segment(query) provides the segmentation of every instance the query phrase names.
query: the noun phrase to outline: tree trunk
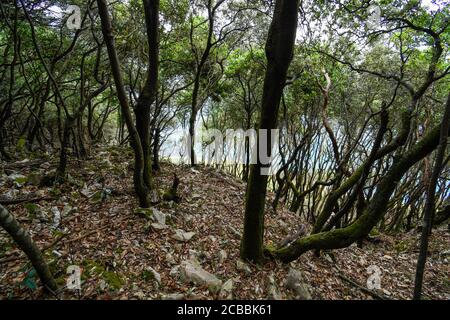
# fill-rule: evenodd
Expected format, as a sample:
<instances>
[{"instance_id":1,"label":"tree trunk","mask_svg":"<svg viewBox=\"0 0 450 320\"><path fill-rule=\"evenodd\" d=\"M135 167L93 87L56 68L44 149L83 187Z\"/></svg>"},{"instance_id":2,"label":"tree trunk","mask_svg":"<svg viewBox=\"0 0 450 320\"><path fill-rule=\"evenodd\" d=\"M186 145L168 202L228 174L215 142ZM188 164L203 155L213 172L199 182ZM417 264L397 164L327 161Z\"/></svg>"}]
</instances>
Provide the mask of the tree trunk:
<instances>
[{"instance_id":1,"label":"tree trunk","mask_svg":"<svg viewBox=\"0 0 450 320\"><path fill-rule=\"evenodd\" d=\"M428 185L427 195L424 212L423 225L421 237L420 250L416 270L414 294L413 298L416 300L420 300L422 291L423 276L427 257L428 243L430 233L432 228L432 224L435 207L435 197L436 187L443 164L447 142L447 138L450 127L450 94L449 94L444 115L441 126L439 146L437 152L434 166L430 181Z\"/></svg>"},{"instance_id":2,"label":"tree trunk","mask_svg":"<svg viewBox=\"0 0 450 320\"><path fill-rule=\"evenodd\" d=\"M214 5L214 1L208 1L207 7L208 13L208 34L205 47L199 62L196 67L195 75L194 80L194 86L192 94L191 107L191 112L189 120L189 127L190 143L189 148L190 164L192 167L196 165L195 150L195 124L198 112L201 108L198 102L198 97L200 90L200 86L201 76L203 69L213 47L213 35L214 29L215 15L216 9L225 1L221 0ZM195 45L191 41L191 46Z\"/></svg>"},{"instance_id":3,"label":"tree trunk","mask_svg":"<svg viewBox=\"0 0 450 320\"><path fill-rule=\"evenodd\" d=\"M56 174L55 181L58 182L62 182L65 178L66 171L67 165L67 149L69 145L70 133L74 125L75 121L74 117L68 116L65 121L64 128L63 140L61 142L61 146L59 163Z\"/></svg>"},{"instance_id":4,"label":"tree trunk","mask_svg":"<svg viewBox=\"0 0 450 320\"><path fill-rule=\"evenodd\" d=\"M30 260L40 279L46 289L55 292L58 290L56 283L50 271L48 266L43 257L41 252L29 235L19 224L12 214L11 214L0 204L0 224L13 239L19 247L27 256Z\"/></svg>"},{"instance_id":5,"label":"tree trunk","mask_svg":"<svg viewBox=\"0 0 450 320\"><path fill-rule=\"evenodd\" d=\"M140 136L144 159L144 165L143 178L146 185L150 190L153 189L151 179L152 169L150 135L150 113L151 105L156 101L158 81L159 47L158 28L159 30L159 0L143 0L149 50L149 56L147 78L142 91L140 94L135 111L136 119L136 128Z\"/></svg>"},{"instance_id":6,"label":"tree trunk","mask_svg":"<svg viewBox=\"0 0 450 320\"><path fill-rule=\"evenodd\" d=\"M270 252L275 257L285 262L289 262L294 260L304 253L310 250L335 249L347 247L356 241L368 235L372 229L383 217L386 211L389 200L397 185L409 168L422 159L435 149L439 142L440 128L436 127L427 134L422 140L418 142L407 152L395 161L386 174L379 183L375 194L362 215L353 223L347 227L326 232L321 232L299 239L289 246Z\"/></svg>"},{"instance_id":7,"label":"tree trunk","mask_svg":"<svg viewBox=\"0 0 450 320\"><path fill-rule=\"evenodd\" d=\"M196 103L197 105L196 99L198 98L194 98L194 96L196 97L198 93L199 92L194 89L192 106L191 107L191 112L189 122L189 134L190 138L188 139L189 143L189 152L190 164L193 168L196 164L195 145L195 125L197 114L197 108Z\"/></svg>"},{"instance_id":8,"label":"tree trunk","mask_svg":"<svg viewBox=\"0 0 450 320\"><path fill-rule=\"evenodd\" d=\"M273 19L269 31L268 38L266 44L266 55L268 61L264 84L262 103L261 116L259 128L271 130L277 127L277 122L279 106L281 97L286 80L287 71L292 59L297 27L298 7L298 1L290 0L277 0L275 6ZM241 258L258 263L263 260L264 209L265 205L268 176L261 174L262 165L259 158L257 163L251 166L246 195L245 213L244 222L244 230L241 243ZM270 155L271 151L271 138L269 133L265 142Z\"/></svg>"},{"instance_id":9,"label":"tree trunk","mask_svg":"<svg viewBox=\"0 0 450 320\"><path fill-rule=\"evenodd\" d=\"M133 122L132 116L123 83L118 56L116 51L114 38L112 32L112 27L106 0L97 0L100 19L101 19L102 32L107 49L118 98L121 108L122 114L125 120L126 125L130 135L130 141L133 148L135 157L134 162L134 187L139 199L140 207L150 207L149 192L144 180L144 155L139 134Z\"/></svg>"},{"instance_id":10,"label":"tree trunk","mask_svg":"<svg viewBox=\"0 0 450 320\"><path fill-rule=\"evenodd\" d=\"M156 172L158 172L160 169L159 155L160 139L160 129L158 128L156 128L154 133L153 142L153 157L152 170Z\"/></svg>"}]
</instances>

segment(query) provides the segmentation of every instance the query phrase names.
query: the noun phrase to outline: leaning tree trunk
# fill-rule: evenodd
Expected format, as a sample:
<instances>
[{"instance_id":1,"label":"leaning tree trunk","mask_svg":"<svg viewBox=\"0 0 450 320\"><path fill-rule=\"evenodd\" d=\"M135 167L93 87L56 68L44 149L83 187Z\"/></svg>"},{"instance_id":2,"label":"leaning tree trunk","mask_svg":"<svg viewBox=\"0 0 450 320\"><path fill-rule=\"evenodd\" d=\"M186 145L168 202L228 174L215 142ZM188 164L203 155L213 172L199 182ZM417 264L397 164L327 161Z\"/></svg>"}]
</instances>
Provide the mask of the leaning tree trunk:
<instances>
[{"instance_id":1,"label":"leaning tree trunk","mask_svg":"<svg viewBox=\"0 0 450 320\"><path fill-rule=\"evenodd\" d=\"M426 202L425 205L422 231L421 238L420 251L418 259L415 280L414 296L412 297L416 300L420 300L422 291L423 277L427 255L429 235L432 228L433 214L435 210L435 194L437 182L442 169L445 153L447 142L447 138L450 127L450 94L449 94L444 115L441 126L439 147L438 148L431 178L428 185Z\"/></svg>"},{"instance_id":2,"label":"leaning tree trunk","mask_svg":"<svg viewBox=\"0 0 450 320\"><path fill-rule=\"evenodd\" d=\"M290 245L277 249L272 249L268 248L269 253L273 256L285 262L289 262L294 260L304 253L310 250L336 249L346 247L368 235L372 229L383 217L391 196L402 177L412 166L433 151L437 146L439 142L440 128L436 127L427 134L408 151L395 161L385 175L377 185L377 190L375 194L362 215L354 222L347 227L324 232L317 233L297 240Z\"/></svg>"},{"instance_id":3,"label":"leaning tree trunk","mask_svg":"<svg viewBox=\"0 0 450 320\"><path fill-rule=\"evenodd\" d=\"M414 110L416 103L414 100L410 105L407 111L402 114L401 126L400 131L394 140L378 150L373 158L365 160L352 174L341 183L339 178L334 190L327 196L324 206L317 218L312 231L312 234L321 232L324 226L332 214L333 210L340 198L355 186L361 178L367 167L371 167L375 161L380 159L396 150L405 144L411 128L411 112L408 110ZM341 176L342 178L342 172L340 172Z\"/></svg>"},{"instance_id":4,"label":"leaning tree trunk","mask_svg":"<svg viewBox=\"0 0 450 320\"><path fill-rule=\"evenodd\" d=\"M280 101L283 90L286 80L287 71L292 59L297 27L298 7L298 1L290 0L277 0L275 6L273 19L270 27L266 45L266 54L268 62L264 83L261 114L259 128L270 130L276 128ZM264 209L265 205L268 176L260 174L263 166L259 158L257 163L251 166L246 195L246 199L244 223L244 230L241 245L241 258L255 262L261 262L263 258ZM271 134L267 135L265 143L270 156L271 150Z\"/></svg>"},{"instance_id":5,"label":"leaning tree trunk","mask_svg":"<svg viewBox=\"0 0 450 320\"><path fill-rule=\"evenodd\" d=\"M128 131L129 131L131 144L133 148L135 157L134 161L135 165L134 172L134 187L139 199L140 207L150 207L149 191L144 180L144 154L139 134L134 124L123 82L121 73L119 60L116 51L114 38L112 32L112 27L106 0L97 0L98 7L104 41L105 41L107 49L118 98Z\"/></svg>"},{"instance_id":6,"label":"leaning tree trunk","mask_svg":"<svg viewBox=\"0 0 450 320\"><path fill-rule=\"evenodd\" d=\"M43 257L41 252L29 235L19 224L12 214L11 214L0 204L0 224L13 239L19 247L27 256L30 260L40 279L46 289L55 292L58 290L56 283L50 271L48 266Z\"/></svg>"}]
</instances>

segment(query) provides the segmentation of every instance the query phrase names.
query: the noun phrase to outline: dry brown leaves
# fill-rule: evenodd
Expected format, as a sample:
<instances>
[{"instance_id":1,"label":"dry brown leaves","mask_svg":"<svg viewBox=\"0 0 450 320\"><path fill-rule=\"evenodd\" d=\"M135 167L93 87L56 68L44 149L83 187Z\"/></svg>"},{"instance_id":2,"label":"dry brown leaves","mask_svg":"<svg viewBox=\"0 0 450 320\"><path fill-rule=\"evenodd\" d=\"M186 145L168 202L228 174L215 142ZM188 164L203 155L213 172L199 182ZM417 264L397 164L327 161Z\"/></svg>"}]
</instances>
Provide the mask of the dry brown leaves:
<instances>
[{"instance_id":1,"label":"dry brown leaves","mask_svg":"<svg viewBox=\"0 0 450 320\"><path fill-rule=\"evenodd\" d=\"M211 168L199 167L195 169L165 163L156 179L161 190L169 187L174 172L181 178L179 191L183 201L178 205L161 204L157 206L160 211L172 215L172 227L157 231L147 227L147 220L134 214L137 204L132 191L129 152L107 149L93 159L71 163L70 174L79 183L66 183L60 187L59 200L38 203L45 211L56 206L61 212L66 203L78 210L62 218L58 231L53 230L50 223L44 223L29 214L23 205L12 205L8 207L30 232L41 249L52 245L45 254L61 287L61 297L71 299L159 299L163 294L182 293L187 299L213 299L218 297L205 288L183 283L170 272L174 266L165 258L168 251L178 264L189 257L193 250L202 253L199 258L203 268L219 277L224 282L232 278L234 283L233 297L237 299L268 299L268 277L272 273L284 299L293 299L292 293L283 286L290 266L301 270L314 299L373 299L367 293L343 280L339 273L365 287L369 274L366 269L373 264L382 269L380 294L395 299L409 299L412 294L419 236L415 232L395 238L383 235L380 244L367 244L361 249L355 245L316 257L311 253L305 254L289 266L273 261L260 266L250 266L252 274L237 270L236 262L239 258L239 240L229 226L242 233L244 184L230 176ZM16 299L55 298L40 291L20 286L30 265L4 231L0 231L0 299L12 298ZM441 256L441 252L449 249L450 234L442 230L433 233L424 286L424 296L429 299L450 299L450 270L448 258ZM299 218L281 206L276 213L267 209L265 243L275 243L295 231ZM65 290L66 269L70 265L80 265L83 271L81 292ZM96 203L80 193L83 183L93 192L106 189L114 190L105 200ZM171 238L175 228L197 233L189 242L180 243ZM148 276L147 267L155 269L161 276L161 286ZM23 186L20 192L35 192L39 189L34 186ZM219 253L223 249L228 257L220 262ZM0 192L8 192L10 187L3 183ZM40 192L46 195L50 194L50 189L40 188ZM25 175L29 173L29 168L20 172Z\"/></svg>"}]
</instances>

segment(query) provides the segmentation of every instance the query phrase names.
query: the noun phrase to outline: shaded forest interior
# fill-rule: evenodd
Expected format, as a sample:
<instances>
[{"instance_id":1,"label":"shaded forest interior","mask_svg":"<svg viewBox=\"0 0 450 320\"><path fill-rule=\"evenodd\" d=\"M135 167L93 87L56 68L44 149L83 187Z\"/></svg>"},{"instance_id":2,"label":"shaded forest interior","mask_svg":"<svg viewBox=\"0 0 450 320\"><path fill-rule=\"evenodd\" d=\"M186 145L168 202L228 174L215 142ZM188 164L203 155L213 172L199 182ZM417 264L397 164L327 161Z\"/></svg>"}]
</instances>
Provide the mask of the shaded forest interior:
<instances>
[{"instance_id":1,"label":"shaded forest interior","mask_svg":"<svg viewBox=\"0 0 450 320\"><path fill-rule=\"evenodd\" d=\"M101 0L40 1L8 0L0 4L0 299L450 299L450 88L450 6L448 1L294 0L144 0L113 1Z\"/></svg>"}]
</instances>

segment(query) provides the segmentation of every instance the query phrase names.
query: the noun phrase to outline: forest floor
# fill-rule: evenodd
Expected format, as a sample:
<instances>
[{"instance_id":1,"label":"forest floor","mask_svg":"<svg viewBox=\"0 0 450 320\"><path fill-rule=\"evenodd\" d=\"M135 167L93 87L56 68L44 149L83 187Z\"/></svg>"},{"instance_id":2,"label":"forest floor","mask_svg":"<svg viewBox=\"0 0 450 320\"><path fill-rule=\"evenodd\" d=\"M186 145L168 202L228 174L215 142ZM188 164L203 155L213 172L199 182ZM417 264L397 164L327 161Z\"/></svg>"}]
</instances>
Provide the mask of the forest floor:
<instances>
[{"instance_id":1,"label":"forest floor","mask_svg":"<svg viewBox=\"0 0 450 320\"><path fill-rule=\"evenodd\" d=\"M132 191L132 156L130 151L116 148L103 148L95 153L95 157L81 161L70 161L68 182L56 187L37 186L43 175L55 170L56 160L28 160L12 165L1 165L5 168L0 181L0 192L4 198L32 197L45 198L33 203L14 204L6 206L31 234L39 247L44 249L46 258L61 288L60 297L67 299L213 299L218 298L251 299L294 299L295 295L285 285L289 268L300 270L313 299L371 299L381 297L388 299L409 299L412 295L420 234L414 231L396 236L378 235L379 243L365 243L362 249L354 245L347 248L323 253L320 258L309 252L288 265L271 260L262 266L246 265L239 261L239 235L242 231L245 184L229 175L211 168L199 167L195 169L164 163L155 183L162 190L169 188L175 172L181 180L179 190L182 200L179 204L163 202L156 206L157 211L166 214L167 224L161 229L155 229L144 215L136 214L137 204ZM44 294L27 260L4 231L0 229L0 299L54 299L52 295ZM431 240L424 284L424 299L450 299L450 233L444 229L434 230ZM204 269L216 276L224 283L231 279L233 284L226 296L204 287L186 283L178 277L178 265L193 256ZM267 208L265 243L276 243L296 231L300 219L281 205L276 213ZM66 289L66 270L71 264L82 267L82 282L80 291ZM380 269L381 289L372 294L365 290L367 280L371 274L370 265ZM176 228L195 233L189 241L181 242L173 238Z\"/></svg>"}]
</instances>

